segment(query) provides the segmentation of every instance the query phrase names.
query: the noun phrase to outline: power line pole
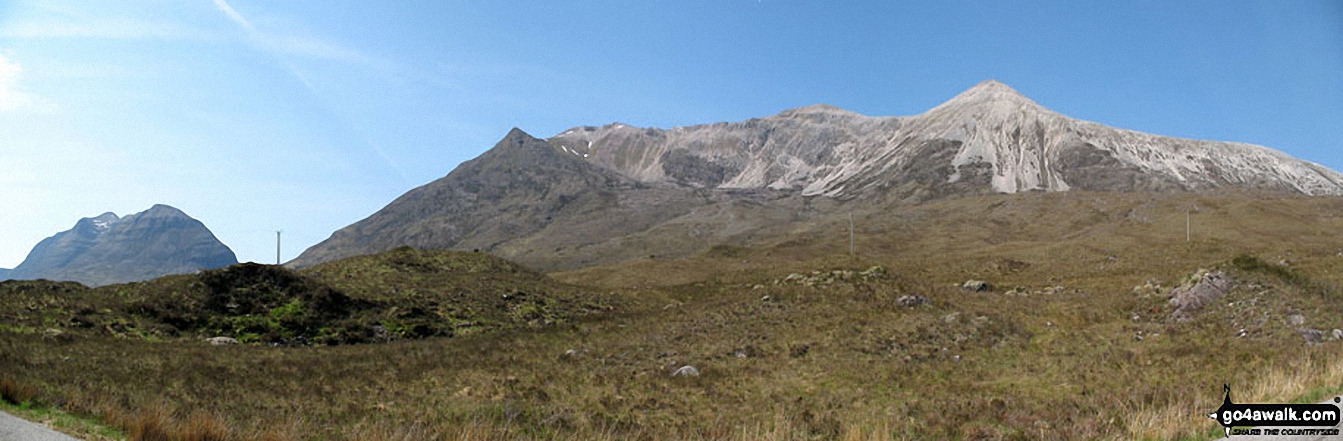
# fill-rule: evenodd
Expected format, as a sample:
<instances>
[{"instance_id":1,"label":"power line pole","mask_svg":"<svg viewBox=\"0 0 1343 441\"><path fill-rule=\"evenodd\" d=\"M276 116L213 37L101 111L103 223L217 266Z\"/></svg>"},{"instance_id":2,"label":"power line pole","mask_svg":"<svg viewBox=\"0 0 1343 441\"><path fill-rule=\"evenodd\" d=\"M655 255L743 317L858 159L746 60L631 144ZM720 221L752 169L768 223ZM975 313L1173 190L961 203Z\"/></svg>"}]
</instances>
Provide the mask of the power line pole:
<instances>
[{"instance_id":1,"label":"power line pole","mask_svg":"<svg viewBox=\"0 0 1343 441\"><path fill-rule=\"evenodd\" d=\"M853 214L850 210L849 216L850 248L850 255L853 256L854 254L854 225Z\"/></svg>"},{"instance_id":2,"label":"power line pole","mask_svg":"<svg viewBox=\"0 0 1343 441\"><path fill-rule=\"evenodd\" d=\"M281 261L281 230L277 230L276 233L277 240L276 245L277 246L276 253L276 265L280 265Z\"/></svg>"}]
</instances>

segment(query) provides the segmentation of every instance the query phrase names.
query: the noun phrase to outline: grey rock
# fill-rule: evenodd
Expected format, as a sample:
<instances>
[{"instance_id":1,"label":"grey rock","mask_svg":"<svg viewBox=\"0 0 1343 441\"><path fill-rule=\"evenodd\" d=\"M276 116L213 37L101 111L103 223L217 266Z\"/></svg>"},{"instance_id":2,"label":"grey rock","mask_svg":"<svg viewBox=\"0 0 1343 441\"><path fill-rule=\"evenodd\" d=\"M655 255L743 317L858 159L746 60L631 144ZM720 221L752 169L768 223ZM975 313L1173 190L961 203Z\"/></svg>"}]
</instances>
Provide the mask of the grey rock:
<instances>
[{"instance_id":1,"label":"grey rock","mask_svg":"<svg viewBox=\"0 0 1343 441\"><path fill-rule=\"evenodd\" d=\"M915 295L903 295L896 300L898 304L903 307L915 307L926 304L930 301L927 297Z\"/></svg>"},{"instance_id":2,"label":"grey rock","mask_svg":"<svg viewBox=\"0 0 1343 441\"><path fill-rule=\"evenodd\" d=\"M962 289L966 291L977 292L983 292L992 290L992 285L987 282L978 280L968 280L962 284Z\"/></svg>"},{"instance_id":3,"label":"grey rock","mask_svg":"<svg viewBox=\"0 0 1343 441\"><path fill-rule=\"evenodd\" d=\"M872 266L863 271L858 274L865 278L881 278L886 276L887 272L885 268L881 266Z\"/></svg>"},{"instance_id":4,"label":"grey rock","mask_svg":"<svg viewBox=\"0 0 1343 441\"><path fill-rule=\"evenodd\" d=\"M219 336L206 339L206 340L210 345L215 346L235 345L239 344L239 341L233 338L224 336Z\"/></svg>"},{"instance_id":5,"label":"grey rock","mask_svg":"<svg viewBox=\"0 0 1343 441\"><path fill-rule=\"evenodd\" d=\"M1305 323L1305 319L1304 315L1300 314L1291 314L1288 318L1290 325L1295 326L1300 326Z\"/></svg>"},{"instance_id":6,"label":"grey rock","mask_svg":"<svg viewBox=\"0 0 1343 441\"><path fill-rule=\"evenodd\" d=\"M1175 308L1173 315L1178 321L1186 321L1192 319L1192 314L1230 292L1233 283L1231 279L1223 273L1219 272L1204 272L1196 273L1194 281L1173 289L1170 302Z\"/></svg>"},{"instance_id":7,"label":"grey rock","mask_svg":"<svg viewBox=\"0 0 1343 441\"><path fill-rule=\"evenodd\" d=\"M1332 331L1332 335L1335 340L1339 340L1343 339L1343 330L1339 329L1335 329Z\"/></svg>"},{"instance_id":8,"label":"grey rock","mask_svg":"<svg viewBox=\"0 0 1343 441\"><path fill-rule=\"evenodd\" d=\"M700 371L695 367L691 365L686 365L677 369L672 373L671 377L682 377L680 376L696 377L700 376Z\"/></svg>"},{"instance_id":9,"label":"grey rock","mask_svg":"<svg viewBox=\"0 0 1343 441\"><path fill-rule=\"evenodd\" d=\"M1323 343L1325 334L1321 330L1308 328L1302 328L1297 330L1300 335L1309 343L1314 344Z\"/></svg>"}]
</instances>

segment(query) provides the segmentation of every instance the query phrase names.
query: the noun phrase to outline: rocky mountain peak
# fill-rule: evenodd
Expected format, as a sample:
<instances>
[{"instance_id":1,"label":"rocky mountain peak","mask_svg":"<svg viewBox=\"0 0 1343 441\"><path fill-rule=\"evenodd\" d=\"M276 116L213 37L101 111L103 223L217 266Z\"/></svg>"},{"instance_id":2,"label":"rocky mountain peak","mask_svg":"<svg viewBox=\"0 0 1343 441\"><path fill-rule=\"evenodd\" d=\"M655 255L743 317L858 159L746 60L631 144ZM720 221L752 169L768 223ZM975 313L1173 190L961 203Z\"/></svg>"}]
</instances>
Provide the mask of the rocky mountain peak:
<instances>
[{"instance_id":1,"label":"rocky mountain peak","mask_svg":"<svg viewBox=\"0 0 1343 441\"><path fill-rule=\"evenodd\" d=\"M500 168L506 170L516 167L530 168L543 167L547 168L560 167L571 160L560 153L549 142L534 137L520 129L514 128L491 149L477 158L478 166L489 168Z\"/></svg>"},{"instance_id":2,"label":"rocky mountain peak","mask_svg":"<svg viewBox=\"0 0 1343 441\"><path fill-rule=\"evenodd\" d=\"M931 116L944 117L949 114L968 116L985 116L989 115L1002 117L1012 113L1052 113L1042 106L1009 86L996 80L986 80L922 114Z\"/></svg>"},{"instance_id":3,"label":"rocky mountain peak","mask_svg":"<svg viewBox=\"0 0 1343 441\"><path fill-rule=\"evenodd\" d=\"M523 146L528 140L535 139L531 135L519 128L515 127L508 132L502 140L497 143L497 145L504 145Z\"/></svg>"},{"instance_id":4,"label":"rocky mountain peak","mask_svg":"<svg viewBox=\"0 0 1343 441\"><path fill-rule=\"evenodd\" d=\"M142 218L190 218L187 214L174 207L162 204L155 204L149 209L134 216Z\"/></svg>"},{"instance_id":5,"label":"rocky mountain peak","mask_svg":"<svg viewBox=\"0 0 1343 441\"><path fill-rule=\"evenodd\" d=\"M112 225L121 219L114 213L108 212L96 217L80 219L76 224L75 230L88 233L97 234L108 230Z\"/></svg>"},{"instance_id":6,"label":"rocky mountain peak","mask_svg":"<svg viewBox=\"0 0 1343 441\"><path fill-rule=\"evenodd\" d=\"M963 92L950 100L951 101L976 99L974 100L999 100L1030 101L1032 100L1006 84L994 79L990 79L981 82Z\"/></svg>"}]
</instances>

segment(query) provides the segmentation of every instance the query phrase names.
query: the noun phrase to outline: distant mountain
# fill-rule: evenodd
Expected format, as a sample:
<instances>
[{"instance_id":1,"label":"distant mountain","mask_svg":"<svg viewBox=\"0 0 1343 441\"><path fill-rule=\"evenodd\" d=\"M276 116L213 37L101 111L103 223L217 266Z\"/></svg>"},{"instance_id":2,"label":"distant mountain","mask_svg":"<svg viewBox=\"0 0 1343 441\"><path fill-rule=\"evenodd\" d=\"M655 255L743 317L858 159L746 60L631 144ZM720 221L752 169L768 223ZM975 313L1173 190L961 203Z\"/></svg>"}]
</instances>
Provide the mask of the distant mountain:
<instances>
[{"instance_id":1,"label":"distant mountain","mask_svg":"<svg viewBox=\"0 0 1343 441\"><path fill-rule=\"evenodd\" d=\"M870 117L822 104L790 110L774 116L735 123L721 123L670 129L640 129L621 124L570 129L551 139L552 144L598 166L642 182L670 182L702 188L766 188L795 190L803 195L853 197L874 192L907 195L979 192L1062 191L1073 189L1117 191L1168 190L1200 191L1229 188L1267 189L1315 195L1343 195L1343 175L1265 147L1239 143L1190 140L1151 135L1069 118L1047 109L1000 82L987 80L922 114L908 117Z\"/></svg>"},{"instance_id":2,"label":"distant mountain","mask_svg":"<svg viewBox=\"0 0 1343 441\"><path fill-rule=\"evenodd\" d=\"M95 217L82 219L70 230L59 233L38 243L20 265L9 271L8 277L21 280L42 279L78 282L93 286L145 280L169 274L188 273L196 270L217 268L237 263L235 254L224 245L200 222L177 209L166 205L156 205L146 211L121 218L111 212Z\"/></svg>"},{"instance_id":3,"label":"distant mountain","mask_svg":"<svg viewBox=\"0 0 1343 441\"><path fill-rule=\"evenodd\" d=\"M1251 190L1311 195L1343 195L1343 175L1272 149L1248 144L1181 139L1140 133L1069 118L1049 110L1000 82L987 80L922 114L904 117L869 117L827 105L809 106L747 121L660 129L615 124L572 128L544 141L515 129L492 149L440 179L410 191L370 217L345 228L307 250L290 264L304 266L350 256L385 251L405 245L421 248L479 249L543 269L572 269L593 263L655 255L684 255L727 240L749 243L748 236L797 234L811 214L831 215L817 206L839 203L883 204L979 194L1079 190L1130 192Z\"/></svg>"},{"instance_id":4,"label":"distant mountain","mask_svg":"<svg viewBox=\"0 0 1343 441\"><path fill-rule=\"evenodd\" d=\"M10 269L0 268L0 281L7 280L10 278L8 276L11 270Z\"/></svg>"}]
</instances>

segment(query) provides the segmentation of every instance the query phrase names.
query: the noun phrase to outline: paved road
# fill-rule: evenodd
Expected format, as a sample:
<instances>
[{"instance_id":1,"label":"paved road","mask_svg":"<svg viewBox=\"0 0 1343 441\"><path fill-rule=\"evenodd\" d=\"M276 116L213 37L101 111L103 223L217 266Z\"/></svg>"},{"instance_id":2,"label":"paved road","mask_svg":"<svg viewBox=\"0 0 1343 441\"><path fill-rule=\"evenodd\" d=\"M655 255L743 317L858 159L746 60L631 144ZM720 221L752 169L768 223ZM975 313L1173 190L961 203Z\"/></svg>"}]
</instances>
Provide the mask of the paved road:
<instances>
[{"instance_id":1,"label":"paved road","mask_svg":"<svg viewBox=\"0 0 1343 441\"><path fill-rule=\"evenodd\" d=\"M1218 441L1336 441L1343 440L1343 435L1337 436L1290 436L1280 435L1276 436L1262 435L1257 436L1251 435L1234 435L1227 438L1222 438ZM1332 398L1321 403L1323 404L1335 404ZM1339 425L1334 427L1340 429L1340 433L1343 434L1343 421ZM1308 427L1311 428L1321 428L1319 427Z\"/></svg>"},{"instance_id":2,"label":"paved road","mask_svg":"<svg viewBox=\"0 0 1343 441\"><path fill-rule=\"evenodd\" d=\"M77 441L76 439L55 431L43 425L18 418L4 412L0 412L0 441Z\"/></svg>"}]
</instances>

